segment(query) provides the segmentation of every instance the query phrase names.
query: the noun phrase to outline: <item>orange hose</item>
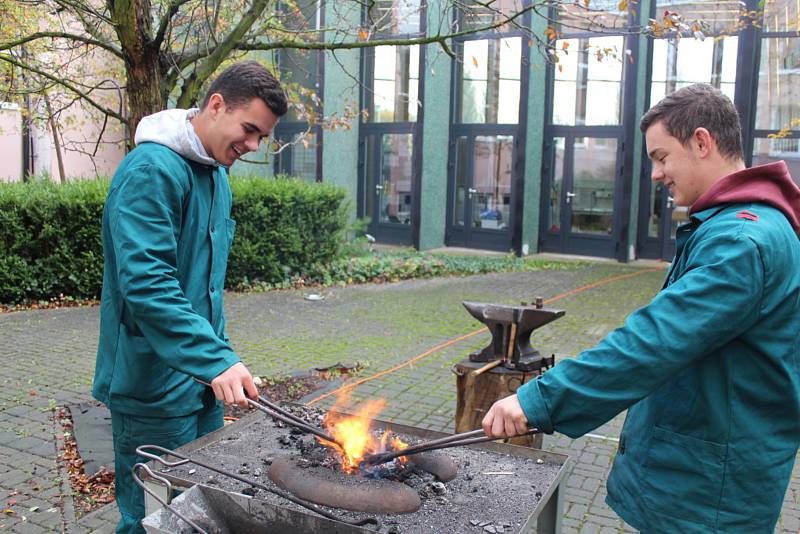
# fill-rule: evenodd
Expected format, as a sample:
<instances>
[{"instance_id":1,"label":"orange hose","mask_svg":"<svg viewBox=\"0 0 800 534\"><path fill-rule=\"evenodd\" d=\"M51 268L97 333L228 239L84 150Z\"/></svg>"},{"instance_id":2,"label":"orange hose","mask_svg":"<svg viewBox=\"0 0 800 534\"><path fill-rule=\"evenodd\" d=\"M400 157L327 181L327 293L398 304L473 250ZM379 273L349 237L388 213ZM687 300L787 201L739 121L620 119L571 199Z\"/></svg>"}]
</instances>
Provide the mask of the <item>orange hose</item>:
<instances>
[{"instance_id":1,"label":"orange hose","mask_svg":"<svg viewBox=\"0 0 800 534\"><path fill-rule=\"evenodd\" d=\"M418 355L391 368L379 372L371 376L360 379L323 394L307 402L307 405L312 405L330 396L345 392L353 389L364 383L371 381L396 371L412 364L440 350L483 332L487 328L483 327L476 330L437 345ZM622 275L617 275L594 282L557 295L544 301L545 305L587 290L592 289L610 283L634 277L647 273L660 271L664 268L657 267L642 270Z\"/></svg>"}]
</instances>

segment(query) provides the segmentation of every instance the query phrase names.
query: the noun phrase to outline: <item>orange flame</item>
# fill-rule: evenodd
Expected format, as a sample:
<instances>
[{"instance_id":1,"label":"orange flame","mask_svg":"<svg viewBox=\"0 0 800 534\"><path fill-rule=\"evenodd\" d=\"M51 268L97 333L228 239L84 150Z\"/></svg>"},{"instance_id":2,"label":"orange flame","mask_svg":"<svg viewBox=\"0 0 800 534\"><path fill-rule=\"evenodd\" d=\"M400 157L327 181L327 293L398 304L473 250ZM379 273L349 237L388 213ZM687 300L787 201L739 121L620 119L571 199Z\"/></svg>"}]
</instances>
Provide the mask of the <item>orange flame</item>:
<instances>
[{"instance_id":1,"label":"orange flame","mask_svg":"<svg viewBox=\"0 0 800 534\"><path fill-rule=\"evenodd\" d=\"M385 452L389 441L392 450L404 449L408 446L398 438L391 436L390 432L385 432L377 439L372 430L372 424L375 417L384 407L386 403L385 399L370 400L358 407L353 415L347 415L333 412L348 404L349 398L345 396L339 398L333 408L326 414L323 425L329 433L338 443L320 439L322 444L333 449L338 455L344 471L349 474L357 473L365 455Z\"/></svg>"}]
</instances>

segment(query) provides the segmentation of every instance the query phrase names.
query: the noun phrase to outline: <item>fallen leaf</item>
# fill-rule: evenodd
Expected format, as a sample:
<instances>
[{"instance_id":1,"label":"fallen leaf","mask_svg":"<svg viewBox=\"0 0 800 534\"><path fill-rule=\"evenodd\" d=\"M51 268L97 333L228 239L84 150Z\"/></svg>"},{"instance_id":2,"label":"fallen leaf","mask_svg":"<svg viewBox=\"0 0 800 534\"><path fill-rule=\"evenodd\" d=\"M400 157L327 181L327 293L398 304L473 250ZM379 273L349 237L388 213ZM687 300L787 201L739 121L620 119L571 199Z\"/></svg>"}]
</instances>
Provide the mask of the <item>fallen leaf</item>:
<instances>
[{"instance_id":1,"label":"fallen leaf","mask_svg":"<svg viewBox=\"0 0 800 534\"><path fill-rule=\"evenodd\" d=\"M472 59L473 66L474 65L477 69L479 66L479 64L477 59L473 54Z\"/></svg>"},{"instance_id":2,"label":"fallen leaf","mask_svg":"<svg viewBox=\"0 0 800 534\"><path fill-rule=\"evenodd\" d=\"M29 511L34 512L40 511L39 510L39 506L33 506L29 508Z\"/></svg>"},{"instance_id":3,"label":"fallen leaf","mask_svg":"<svg viewBox=\"0 0 800 534\"><path fill-rule=\"evenodd\" d=\"M4 509L3 512L4 514L11 515L15 514L15 511L11 509Z\"/></svg>"}]
</instances>

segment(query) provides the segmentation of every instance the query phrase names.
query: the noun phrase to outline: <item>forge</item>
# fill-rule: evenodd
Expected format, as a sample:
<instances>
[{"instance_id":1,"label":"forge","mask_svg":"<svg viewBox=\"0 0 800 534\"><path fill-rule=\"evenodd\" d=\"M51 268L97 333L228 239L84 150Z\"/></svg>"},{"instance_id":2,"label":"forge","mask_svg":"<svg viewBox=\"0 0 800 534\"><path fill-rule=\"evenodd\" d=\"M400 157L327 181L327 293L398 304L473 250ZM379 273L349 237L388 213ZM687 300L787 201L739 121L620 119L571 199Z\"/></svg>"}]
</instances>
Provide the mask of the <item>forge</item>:
<instances>
[{"instance_id":1,"label":"forge","mask_svg":"<svg viewBox=\"0 0 800 534\"><path fill-rule=\"evenodd\" d=\"M333 463L318 440L255 413L183 447L180 452L266 486L280 488L306 501L317 502L323 510L335 514L338 521L323 517L277 495L194 464L165 468L151 461L152 471L170 481L174 488L184 492L171 503L210 533L267 532L296 533L356 533L365 532L406 533L559 533L562 497L560 485L569 469L566 455L498 443L465 446L411 456L406 466L379 465L381 472L347 474ZM146 494L146 531L153 533L190 533L194 530ZM447 434L373 420L373 429L380 433L389 430L407 444L441 438ZM323 415L308 407L290 408L318 425ZM161 483L151 478L145 485L163 495L167 492ZM350 524L366 517L374 517L381 526Z\"/></svg>"}]
</instances>

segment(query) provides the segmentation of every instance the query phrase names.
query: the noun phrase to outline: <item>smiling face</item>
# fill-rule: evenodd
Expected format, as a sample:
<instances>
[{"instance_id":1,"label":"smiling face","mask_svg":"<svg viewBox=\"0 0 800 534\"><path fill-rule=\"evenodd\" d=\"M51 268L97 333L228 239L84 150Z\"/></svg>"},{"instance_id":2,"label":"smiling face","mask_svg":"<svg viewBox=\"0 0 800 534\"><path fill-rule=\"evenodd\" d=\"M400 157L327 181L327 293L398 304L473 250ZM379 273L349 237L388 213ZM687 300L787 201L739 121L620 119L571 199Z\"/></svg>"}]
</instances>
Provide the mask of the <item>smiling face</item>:
<instances>
[{"instance_id":1,"label":"smiling face","mask_svg":"<svg viewBox=\"0 0 800 534\"><path fill-rule=\"evenodd\" d=\"M676 138L669 134L660 120L648 128L645 135L648 154L652 162L652 173L651 177L654 182L663 184L668 188L676 206L691 206L707 189L707 182L702 175L701 162L696 152L694 139L690 139L689 143L685 146Z\"/></svg>"},{"instance_id":2,"label":"smiling face","mask_svg":"<svg viewBox=\"0 0 800 534\"><path fill-rule=\"evenodd\" d=\"M221 164L229 167L244 154L257 150L261 141L269 136L277 123L278 118L260 98L254 98L247 102L232 108L227 106L222 95L216 93L211 96L207 105L203 112L208 119L206 123L207 127L202 135L198 132L204 146L211 157Z\"/></svg>"}]
</instances>

